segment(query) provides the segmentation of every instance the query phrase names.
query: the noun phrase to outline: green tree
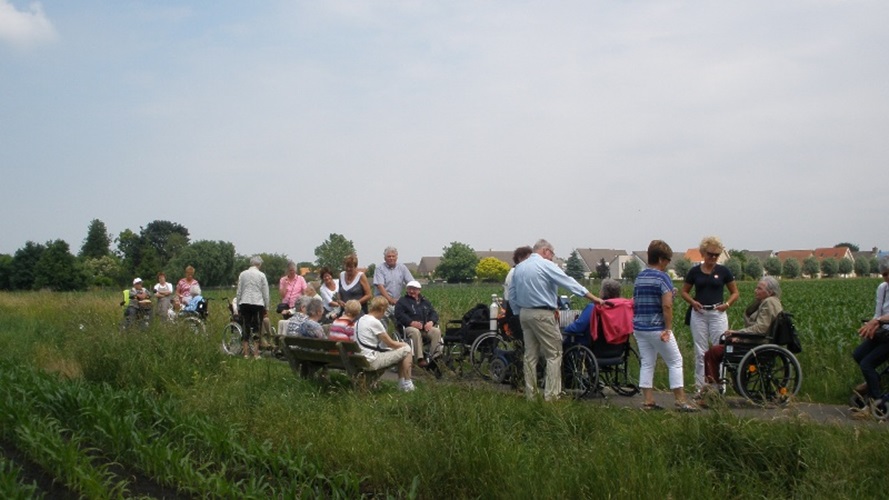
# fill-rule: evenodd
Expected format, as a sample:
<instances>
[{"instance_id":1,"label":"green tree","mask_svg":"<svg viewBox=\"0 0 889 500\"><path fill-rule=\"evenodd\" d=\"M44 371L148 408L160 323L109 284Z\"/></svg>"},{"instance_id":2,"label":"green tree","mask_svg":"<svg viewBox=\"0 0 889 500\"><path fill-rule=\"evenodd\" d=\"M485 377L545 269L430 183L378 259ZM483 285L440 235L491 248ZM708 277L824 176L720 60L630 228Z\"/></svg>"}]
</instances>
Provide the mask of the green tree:
<instances>
[{"instance_id":1,"label":"green tree","mask_svg":"<svg viewBox=\"0 0 889 500\"><path fill-rule=\"evenodd\" d=\"M376 265L375 263L370 263L372 264L368 265L365 271L365 276L371 281L374 276Z\"/></svg>"},{"instance_id":2,"label":"green tree","mask_svg":"<svg viewBox=\"0 0 889 500\"><path fill-rule=\"evenodd\" d=\"M724 262L724 266L727 267L734 277L739 280L743 278L743 266L744 262L738 257L732 256Z\"/></svg>"},{"instance_id":3,"label":"green tree","mask_svg":"<svg viewBox=\"0 0 889 500\"><path fill-rule=\"evenodd\" d=\"M778 277L782 275L782 264L779 258L775 256L771 256L766 259L763 265L763 267L768 275L775 277Z\"/></svg>"},{"instance_id":4,"label":"green tree","mask_svg":"<svg viewBox=\"0 0 889 500\"><path fill-rule=\"evenodd\" d=\"M855 260L853 267L855 274L859 277L868 277L870 274L870 264L869 259L864 258L860 258Z\"/></svg>"},{"instance_id":5,"label":"green tree","mask_svg":"<svg viewBox=\"0 0 889 500\"><path fill-rule=\"evenodd\" d=\"M191 264L195 269L196 277L204 287L216 287L229 286L236 283L238 274L242 269L237 269L235 259L235 248L232 243L223 241L198 240L190 244L179 252L167 265L166 272L170 279L174 283L184 276L184 269Z\"/></svg>"},{"instance_id":6,"label":"green tree","mask_svg":"<svg viewBox=\"0 0 889 500\"><path fill-rule=\"evenodd\" d=\"M823 276L830 278L836 276L838 271L838 264L835 258L830 257L824 259L821 263L821 269Z\"/></svg>"},{"instance_id":7,"label":"green tree","mask_svg":"<svg viewBox=\"0 0 889 500\"><path fill-rule=\"evenodd\" d=\"M481 280L487 282L503 282L510 268L509 264L494 257L487 257L480 260L475 271L476 276Z\"/></svg>"},{"instance_id":8,"label":"green tree","mask_svg":"<svg viewBox=\"0 0 889 500\"><path fill-rule=\"evenodd\" d=\"M566 263L566 274L576 280L580 280L584 278L584 268L583 263L579 256L578 252L574 249L571 253Z\"/></svg>"},{"instance_id":9,"label":"green tree","mask_svg":"<svg viewBox=\"0 0 889 500\"><path fill-rule=\"evenodd\" d=\"M153 249L159 260L158 264L163 267L184 248L189 244L189 233L188 229L178 223L162 220L156 220L151 222L141 230L140 235L143 246L147 246Z\"/></svg>"},{"instance_id":10,"label":"green tree","mask_svg":"<svg viewBox=\"0 0 889 500\"><path fill-rule=\"evenodd\" d=\"M675 272L679 277L684 279L688 274L693 265L690 260L683 256L673 261L673 268Z\"/></svg>"},{"instance_id":11,"label":"green tree","mask_svg":"<svg viewBox=\"0 0 889 500\"><path fill-rule=\"evenodd\" d=\"M760 280L763 276L763 266L759 258L755 257L749 257L744 267L744 271L747 276L749 276L755 280Z\"/></svg>"},{"instance_id":12,"label":"green tree","mask_svg":"<svg viewBox=\"0 0 889 500\"><path fill-rule=\"evenodd\" d=\"M846 242L842 242L835 245L834 248L846 247L850 249L850 251L855 252L861 251L858 245L851 243Z\"/></svg>"},{"instance_id":13,"label":"green tree","mask_svg":"<svg viewBox=\"0 0 889 500\"><path fill-rule=\"evenodd\" d=\"M315 248L314 253L317 259L317 267L327 267L331 269L341 269L344 258L356 251L352 240L346 239L343 235L335 233L331 233L328 238L322 244Z\"/></svg>"},{"instance_id":14,"label":"green tree","mask_svg":"<svg viewBox=\"0 0 889 500\"><path fill-rule=\"evenodd\" d=\"M69 291L86 289L86 278L75 256L70 252L70 248L67 242L58 239L47 243L45 248L34 268L34 289L41 289L46 288L56 291Z\"/></svg>"},{"instance_id":15,"label":"green tree","mask_svg":"<svg viewBox=\"0 0 889 500\"><path fill-rule=\"evenodd\" d=\"M853 270L853 261L849 259L843 258L838 260L837 267L838 271L840 275L848 276Z\"/></svg>"},{"instance_id":16,"label":"green tree","mask_svg":"<svg viewBox=\"0 0 889 500\"><path fill-rule=\"evenodd\" d=\"M137 234L127 228L121 232L116 240L118 252L121 258L125 274L129 276L153 276L159 271L167 268L168 262L187 246L189 242L189 234L187 229L180 224L167 221L152 221Z\"/></svg>"},{"instance_id":17,"label":"green tree","mask_svg":"<svg viewBox=\"0 0 889 500\"><path fill-rule=\"evenodd\" d=\"M810 256L803 261L802 266L802 274L810 277L811 278L817 278L819 274L820 269L820 265L816 257Z\"/></svg>"},{"instance_id":18,"label":"green tree","mask_svg":"<svg viewBox=\"0 0 889 500\"><path fill-rule=\"evenodd\" d=\"M782 269L782 273L785 278L794 279L799 277L801 273L801 266L798 260L794 258L789 258L784 261Z\"/></svg>"},{"instance_id":19,"label":"green tree","mask_svg":"<svg viewBox=\"0 0 889 500\"><path fill-rule=\"evenodd\" d=\"M119 285L123 286L125 282L120 261L116 256L110 254L99 258L87 258L82 261L82 265L88 285L100 287L109 287Z\"/></svg>"},{"instance_id":20,"label":"green tree","mask_svg":"<svg viewBox=\"0 0 889 500\"><path fill-rule=\"evenodd\" d=\"M108 232L105 223L98 219L94 219L89 223L87 235L81 247L79 256L83 259L98 259L111 254L110 245L112 239Z\"/></svg>"},{"instance_id":21,"label":"green tree","mask_svg":"<svg viewBox=\"0 0 889 500\"><path fill-rule=\"evenodd\" d=\"M0 254L0 290L11 290L12 288L11 281L13 256L6 254Z\"/></svg>"},{"instance_id":22,"label":"green tree","mask_svg":"<svg viewBox=\"0 0 889 500\"><path fill-rule=\"evenodd\" d=\"M634 281L640 273L642 269L641 263L637 258L632 258L625 264L621 275L622 279L629 281Z\"/></svg>"},{"instance_id":23,"label":"green tree","mask_svg":"<svg viewBox=\"0 0 889 500\"><path fill-rule=\"evenodd\" d=\"M730 249L728 251L730 258L736 258L740 264L739 269L739 274L735 274L735 276L740 276L740 270L742 270L746 264L748 256L745 250Z\"/></svg>"},{"instance_id":24,"label":"green tree","mask_svg":"<svg viewBox=\"0 0 889 500\"><path fill-rule=\"evenodd\" d=\"M270 284L272 293L277 289L277 285L280 278L286 274L288 264L290 260L286 255L280 254L274 254L260 253L260 257L264 260L261 269L266 275ZM248 265L236 272L239 273L250 266L248 260Z\"/></svg>"},{"instance_id":25,"label":"green tree","mask_svg":"<svg viewBox=\"0 0 889 500\"><path fill-rule=\"evenodd\" d=\"M34 288L35 276L35 268L45 250L44 245L28 241L25 246L17 250L13 256L10 281L11 289L16 290L30 290Z\"/></svg>"},{"instance_id":26,"label":"green tree","mask_svg":"<svg viewBox=\"0 0 889 500\"><path fill-rule=\"evenodd\" d=\"M610 265L606 262L604 258L600 258L599 262L597 263L596 270L596 274L600 280L603 280L610 277Z\"/></svg>"},{"instance_id":27,"label":"green tree","mask_svg":"<svg viewBox=\"0 0 889 500\"><path fill-rule=\"evenodd\" d=\"M876 256L869 258L870 268L870 274L879 274L879 261Z\"/></svg>"},{"instance_id":28,"label":"green tree","mask_svg":"<svg viewBox=\"0 0 889 500\"><path fill-rule=\"evenodd\" d=\"M472 281L475 275L475 270L479 260L474 250L468 244L457 242L452 242L450 246L443 248L443 253L442 258L435 271L435 275L451 283L467 282Z\"/></svg>"}]
</instances>

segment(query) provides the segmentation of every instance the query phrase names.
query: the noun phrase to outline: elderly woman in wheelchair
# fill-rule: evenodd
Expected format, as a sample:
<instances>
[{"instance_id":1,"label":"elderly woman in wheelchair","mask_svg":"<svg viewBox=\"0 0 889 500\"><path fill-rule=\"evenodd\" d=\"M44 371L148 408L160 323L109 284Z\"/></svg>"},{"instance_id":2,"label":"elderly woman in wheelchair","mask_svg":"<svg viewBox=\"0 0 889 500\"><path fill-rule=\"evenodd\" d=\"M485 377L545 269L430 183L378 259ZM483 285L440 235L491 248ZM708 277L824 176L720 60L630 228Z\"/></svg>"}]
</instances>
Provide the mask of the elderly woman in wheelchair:
<instances>
[{"instance_id":1,"label":"elderly woman in wheelchair","mask_svg":"<svg viewBox=\"0 0 889 500\"><path fill-rule=\"evenodd\" d=\"M783 402L797 393L801 384L801 371L798 361L789 350L777 344L786 342L790 335L783 330L792 329L791 315L784 313L780 299L781 291L779 282L773 277L767 276L760 280L755 290L755 300L744 313L745 329L726 331L721 343L710 348L705 354L705 372L707 384L697 397L702 403L710 393L722 392L726 372L732 372L731 381L737 393L754 402Z\"/></svg>"}]
</instances>

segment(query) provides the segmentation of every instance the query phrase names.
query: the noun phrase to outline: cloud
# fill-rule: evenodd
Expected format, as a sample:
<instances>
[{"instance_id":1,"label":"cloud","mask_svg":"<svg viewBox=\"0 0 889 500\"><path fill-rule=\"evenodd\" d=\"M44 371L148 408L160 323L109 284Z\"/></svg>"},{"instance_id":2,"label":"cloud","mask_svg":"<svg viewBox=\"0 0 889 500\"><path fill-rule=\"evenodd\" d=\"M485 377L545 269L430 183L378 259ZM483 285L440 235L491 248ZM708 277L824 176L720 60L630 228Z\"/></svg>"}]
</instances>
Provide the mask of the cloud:
<instances>
[{"instance_id":1,"label":"cloud","mask_svg":"<svg viewBox=\"0 0 889 500\"><path fill-rule=\"evenodd\" d=\"M44 13L42 5L38 2L29 4L27 11L20 11L7 0L0 0L0 41L5 41L17 46L30 46L54 41L57 37L55 29Z\"/></svg>"}]
</instances>

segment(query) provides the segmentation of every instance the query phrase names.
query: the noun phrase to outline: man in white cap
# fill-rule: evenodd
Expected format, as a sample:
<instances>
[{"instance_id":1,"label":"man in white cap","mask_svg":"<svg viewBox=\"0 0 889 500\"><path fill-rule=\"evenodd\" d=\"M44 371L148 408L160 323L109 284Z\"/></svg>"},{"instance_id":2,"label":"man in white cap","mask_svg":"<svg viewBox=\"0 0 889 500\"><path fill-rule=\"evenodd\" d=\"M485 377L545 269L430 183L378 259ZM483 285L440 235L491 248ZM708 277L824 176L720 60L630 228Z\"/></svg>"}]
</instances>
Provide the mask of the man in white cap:
<instances>
[{"instance_id":1,"label":"man in white cap","mask_svg":"<svg viewBox=\"0 0 889 500\"><path fill-rule=\"evenodd\" d=\"M125 311L126 320L126 324L129 325L133 323L139 314L150 317L151 309L150 294L148 290L144 288L143 283L141 278L137 277L132 282L133 286L129 291L129 302Z\"/></svg>"},{"instance_id":2,"label":"man in white cap","mask_svg":"<svg viewBox=\"0 0 889 500\"><path fill-rule=\"evenodd\" d=\"M394 315L397 326L411 342L413 350L414 358L418 366L423 367L428 366L428 360L424 356L422 338L428 339L430 343L429 356L433 360L440 354L441 338L441 332L437 325L440 318L430 302L420 293L421 287L420 283L415 280L410 280L406 285L406 294L397 301L395 306Z\"/></svg>"}]
</instances>

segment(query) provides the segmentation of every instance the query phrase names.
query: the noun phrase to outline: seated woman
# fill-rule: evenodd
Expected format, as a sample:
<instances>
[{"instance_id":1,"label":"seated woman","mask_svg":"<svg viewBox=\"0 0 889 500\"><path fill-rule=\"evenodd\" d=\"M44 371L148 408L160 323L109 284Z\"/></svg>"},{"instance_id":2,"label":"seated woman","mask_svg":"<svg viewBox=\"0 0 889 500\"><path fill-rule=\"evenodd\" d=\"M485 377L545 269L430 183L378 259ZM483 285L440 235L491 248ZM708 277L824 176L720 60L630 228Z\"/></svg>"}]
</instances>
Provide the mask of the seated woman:
<instances>
[{"instance_id":1,"label":"seated woman","mask_svg":"<svg viewBox=\"0 0 889 500\"><path fill-rule=\"evenodd\" d=\"M331 324L328 339L338 341L355 341L355 323L361 315L361 304L356 300L351 300L346 302L344 313Z\"/></svg>"},{"instance_id":2,"label":"seated woman","mask_svg":"<svg viewBox=\"0 0 889 500\"><path fill-rule=\"evenodd\" d=\"M199 285L195 282L190 289L188 301L182 309L180 314L199 314L198 308L204 299L202 296L202 291Z\"/></svg>"},{"instance_id":3,"label":"seated woman","mask_svg":"<svg viewBox=\"0 0 889 500\"><path fill-rule=\"evenodd\" d=\"M584 309L575 321L567 326L564 330L565 333L579 335L589 335L590 331L590 320L595 303L590 302ZM621 295L621 286L619 282L613 279L606 279L602 281L599 296L604 300L619 298Z\"/></svg>"},{"instance_id":4,"label":"seated woman","mask_svg":"<svg viewBox=\"0 0 889 500\"><path fill-rule=\"evenodd\" d=\"M382 296L378 296L371 299L368 313L362 316L359 320L356 327L356 339L364 356L373 370L380 370L398 364L398 376L399 390L406 392L416 390L411 378L412 360L412 349L407 343L394 340L388 335L386 328L381 321L385 317L389 304L388 300Z\"/></svg>"},{"instance_id":5,"label":"seated woman","mask_svg":"<svg viewBox=\"0 0 889 500\"><path fill-rule=\"evenodd\" d=\"M865 381L853 390L864 397L871 406L879 403L882 393L879 374L876 369L889 358L889 324L884 323L889 321L889 256L880 259L879 270L884 281L877 287L875 312L873 317L857 331L863 342L853 351L853 358L859 365ZM868 408L868 404L863 408Z\"/></svg>"},{"instance_id":6,"label":"seated woman","mask_svg":"<svg viewBox=\"0 0 889 500\"><path fill-rule=\"evenodd\" d=\"M310 302L314 302L314 300L306 296L302 296L296 301L294 309L288 310L289 316L286 332L282 332L288 336L298 336L300 325L308 319L306 312Z\"/></svg>"},{"instance_id":7,"label":"seated woman","mask_svg":"<svg viewBox=\"0 0 889 500\"><path fill-rule=\"evenodd\" d=\"M705 377L707 385L702 389L702 393L715 389L719 381L719 366L724 358L725 344L758 344L763 343L773 321L783 309L780 299L781 293L780 284L774 277L766 276L759 281L755 290L755 301L746 309L744 314L745 328L740 330L727 330L724 335L724 344L713 345L705 354Z\"/></svg>"},{"instance_id":8,"label":"seated woman","mask_svg":"<svg viewBox=\"0 0 889 500\"><path fill-rule=\"evenodd\" d=\"M327 337L319 321L324 313L323 307L320 301L309 298L308 304L306 306L306 320L300 323L296 330L296 335L302 337L323 339Z\"/></svg>"}]
</instances>

